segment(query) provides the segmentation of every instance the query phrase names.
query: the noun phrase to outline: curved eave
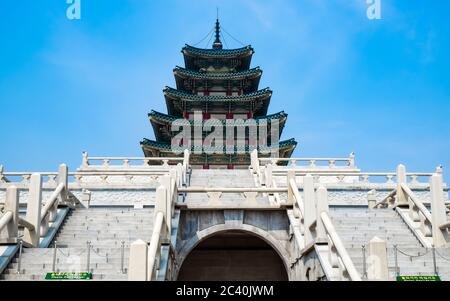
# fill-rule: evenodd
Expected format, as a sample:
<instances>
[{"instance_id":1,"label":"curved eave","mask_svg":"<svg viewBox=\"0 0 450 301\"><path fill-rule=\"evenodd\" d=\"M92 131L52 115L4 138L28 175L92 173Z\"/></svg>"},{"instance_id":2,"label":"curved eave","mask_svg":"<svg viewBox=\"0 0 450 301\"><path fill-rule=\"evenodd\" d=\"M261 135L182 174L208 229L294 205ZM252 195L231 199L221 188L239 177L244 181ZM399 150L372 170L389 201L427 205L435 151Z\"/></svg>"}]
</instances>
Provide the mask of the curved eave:
<instances>
[{"instance_id":1,"label":"curved eave","mask_svg":"<svg viewBox=\"0 0 450 301\"><path fill-rule=\"evenodd\" d=\"M235 69L236 70L248 70L250 67L252 56L254 52L253 48L249 46L237 49L202 49L187 45L182 49L183 57L184 55L185 66L187 69L196 70L219 63Z\"/></svg>"},{"instance_id":2,"label":"curved eave","mask_svg":"<svg viewBox=\"0 0 450 301\"><path fill-rule=\"evenodd\" d=\"M166 141L170 141L176 134L169 130L172 128L172 123L177 120L181 119L172 115L167 115L156 111L152 111L148 115L151 124L157 141L159 142ZM279 124L278 138L280 138L284 129L287 118L287 114L283 111L278 113L266 116L255 118L256 123L259 124L262 122L267 122L267 126L273 125L268 121L278 120ZM200 126L204 126L205 123L208 122L208 126L222 126L225 130L226 126L227 120L208 119L210 120L203 120ZM232 126L238 127L243 126L247 128L248 124L242 124L238 123L238 124ZM193 128L194 126L194 121L189 119L189 122ZM270 135L270 127L267 131L267 134Z\"/></svg>"},{"instance_id":3,"label":"curved eave","mask_svg":"<svg viewBox=\"0 0 450 301\"><path fill-rule=\"evenodd\" d=\"M184 111L192 112L197 110L200 111L204 111L207 107L209 112L226 112L229 106L233 106L247 112L253 112L255 116L262 116L267 114L268 107L271 98L272 92L270 89L266 89L251 93L238 96L210 96L196 95L179 90L169 88L165 88L164 93L168 114L181 117Z\"/></svg>"},{"instance_id":4,"label":"curved eave","mask_svg":"<svg viewBox=\"0 0 450 301\"><path fill-rule=\"evenodd\" d=\"M210 80L232 80L249 79L260 78L262 74L262 70L258 67L252 69L236 72L203 72L191 70L180 67L176 67L173 71L175 76L181 79Z\"/></svg>"},{"instance_id":5,"label":"curved eave","mask_svg":"<svg viewBox=\"0 0 450 301\"><path fill-rule=\"evenodd\" d=\"M169 115L165 114L152 110L148 115L149 118L151 122L155 122L163 124L170 124L176 120L177 120L181 119L178 117L173 115ZM288 114L287 114L283 111L277 113L269 115L253 118L258 122L277 119L281 120L280 121L280 124L285 122L287 118ZM217 120L218 124L225 125L226 121L227 120ZM193 122L191 119L190 121L191 125Z\"/></svg>"},{"instance_id":6,"label":"curved eave","mask_svg":"<svg viewBox=\"0 0 450 301\"><path fill-rule=\"evenodd\" d=\"M243 57L250 56L254 54L254 49L249 45L241 48L233 49L206 49L194 47L187 44L182 49L182 53L186 56L194 57L199 58L238 58Z\"/></svg>"},{"instance_id":7,"label":"curved eave","mask_svg":"<svg viewBox=\"0 0 450 301\"><path fill-rule=\"evenodd\" d=\"M219 102L242 101L240 102L255 100L259 98L270 98L273 92L268 88L263 89L255 92L238 96L232 96L216 95L210 96L196 95L179 90L167 87L163 91L165 96L173 99L187 101L215 102Z\"/></svg>"},{"instance_id":8,"label":"curved eave","mask_svg":"<svg viewBox=\"0 0 450 301\"><path fill-rule=\"evenodd\" d=\"M159 142L151 140L144 138L140 144L144 151L157 151L166 153L168 152L172 153L172 147L170 143ZM290 140L280 141L278 148L281 152L287 153L285 152L290 152L291 154L297 145L296 139L288 139ZM269 152L277 148L276 146L270 146L266 147L258 147L258 152ZM203 151L201 146L199 150L197 147L191 146L191 151ZM249 151L248 147L245 147L245 151Z\"/></svg>"},{"instance_id":9,"label":"curved eave","mask_svg":"<svg viewBox=\"0 0 450 301\"><path fill-rule=\"evenodd\" d=\"M229 83L234 81L235 85L244 81L246 84L243 90L247 93L255 91L258 89L259 83L263 72L259 67L247 70L236 72L204 72L189 70L181 67L177 67L173 70L176 83L177 89L188 91L192 90L194 85L197 87L202 86L205 81L213 84L216 83L224 86Z\"/></svg>"}]
</instances>

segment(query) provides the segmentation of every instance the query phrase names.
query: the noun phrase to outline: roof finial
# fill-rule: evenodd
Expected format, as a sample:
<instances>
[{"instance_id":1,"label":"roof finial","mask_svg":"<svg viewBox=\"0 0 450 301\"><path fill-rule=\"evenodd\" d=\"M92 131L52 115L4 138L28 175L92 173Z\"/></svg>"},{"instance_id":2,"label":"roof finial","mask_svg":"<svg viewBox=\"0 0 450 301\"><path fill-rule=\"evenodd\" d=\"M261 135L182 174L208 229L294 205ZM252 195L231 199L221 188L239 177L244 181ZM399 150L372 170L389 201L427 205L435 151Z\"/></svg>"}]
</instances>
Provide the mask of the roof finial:
<instances>
[{"instance_id":1,"label":"roof finial","mask_svg":"<svg viewBox=\"0 0 450 301\"><path fill-rule=\"evenodd\" d=\"M217 7L217 16L215 28L215 40L213 44L213 49L222 49L223 47L222 43L220 39L220 29L219 14L219 10Z\"/></svg>"}]
</instances>

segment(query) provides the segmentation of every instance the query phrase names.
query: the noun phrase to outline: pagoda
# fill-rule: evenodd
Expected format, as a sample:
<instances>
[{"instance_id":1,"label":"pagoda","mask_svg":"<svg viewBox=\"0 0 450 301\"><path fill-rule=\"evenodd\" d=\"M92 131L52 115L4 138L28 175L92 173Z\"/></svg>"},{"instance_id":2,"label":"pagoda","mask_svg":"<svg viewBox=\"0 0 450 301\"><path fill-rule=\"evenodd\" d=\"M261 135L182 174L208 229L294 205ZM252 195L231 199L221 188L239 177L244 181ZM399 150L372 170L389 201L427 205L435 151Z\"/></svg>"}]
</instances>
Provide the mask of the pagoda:
<instances>
[{"instance_id":1,"label":"pagoda","mask_svg":"<svg viewBox=\"0 0 450 301\"><path fill-rule=\"evenodd\" d=\"M263 72L259 67L250 68L254 49L250 46L234 49L224 49L221 40L221 30L218 18L215 25L215 39L211 49L204 49L186 45L181 49L184 56L185 67L176 67L173 71L177 89L167 87L163 90L168 114L152 111L147 115L154 130L156 141L147 139L141 140L141 146L146 157L173 157L182 155L183 149L189 149L191 153L191 166L204 169L215 168L247 168L250 163L250 152L256 148L260 157L269 157L276 150L275 157L290 158L297 144L294 139L279 141L288 115L284 112L267 115L272 92L269 88L259 89L259 83ZM177 140L180 130L173 124L181 121L190 128L184 138ZM223 141L219 141L216 133L214 142L211 133L215 130L223 132ZM214 151L206 151L204 145L211 145ZM251 125L256 126L257 130L253 131Z\"/></svg>"}]
</instances>

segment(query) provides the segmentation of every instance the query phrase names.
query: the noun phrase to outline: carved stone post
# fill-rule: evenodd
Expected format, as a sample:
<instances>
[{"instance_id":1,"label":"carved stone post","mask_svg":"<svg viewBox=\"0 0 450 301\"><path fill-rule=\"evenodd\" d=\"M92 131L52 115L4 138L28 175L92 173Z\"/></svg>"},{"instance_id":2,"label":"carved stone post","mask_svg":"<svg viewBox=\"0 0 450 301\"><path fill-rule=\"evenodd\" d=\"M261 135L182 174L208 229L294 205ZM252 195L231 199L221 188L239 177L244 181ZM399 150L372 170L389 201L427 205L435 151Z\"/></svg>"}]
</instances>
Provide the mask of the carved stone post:
<instances>
[{"instance_id":1,"label":"carved stone post","mask_svg":"<svg viewBox=\"0 0 450 301\"><path fill-rule=\"evenodd\" d=\"M356 153L352 152L349 157L349 166L351 167L355 167L355 154Z\"/></svg>"},{"instance_id":2,"label":"carved stone post","mask_svg":"<svg viewBox=\"0 0 450 301\"><path fill-rule=\"evenodd\" d=\"M171 221L170 214L168 214L169 210L167 200L168 189L164 186L162 185L157 188L156 192L156 196L155 213L154 211L155 218L158 213L158 212L162 212L164 216L164 223L166 226L162 228L166 228L169 230L169 234L171 230L171 226L170 221Z\"/></svg>"},{"instance_id":3,"label":"carved stone post","mask_svg":"<svg viewBox=\"0 0 450 301\"><path fill-rule=\"evenodd\" d=\"M406 167L403 165L399 165L397 168L397 204L400 206L404 206L402 207L408 206L408 203L407 198L402 188L401 189L401 184L406 184L407 182L406 171Z\"/></svg>"},{"instance_id":4,"label":"carved stone post","mask_svg":"<svg viewBox=\"0 0 450 301\"><path fill-rule=\"evenodd\" d=\"M434 174L431 178L430 182L431 196L432 227L432 234L434 247L441 248L439 247L444 247L447 245L448 235L446 229L441 231L440 226L447 223L446 210L444 195L442 176L438 174Z\"/></svg>"},{"instance_id":5,"label":"carved stone post","mask_svg":"<svg viewBox=\"0 0 450 301\"><path fill-rule=\"evenodd\" d=\"M40 237L41 219L42 197L42 178L40 174L33 174L30 181L28 202L27 207L26 220L35 227L31 230L25 227L23 241L35 247L39 247Z\"/></svg>"},{"instance_id":6,"label":"carved stone post","mask_svg":"<svg viewBox=\"0 0 450 301\"><path fill-rule=\"evenodd\" d=\"M89 167L88 154L87 152L83 152L82 155L82 168L87 168Z\"/></svg>"},{"instance_id":7,"label":"carved stone post","mask_svg":"<svg viewBox=\"0 0 450 301\"><path fill-rule=\"evenodd\" d=\"M58 198L58 203L61 204L66 205L68 200L68 167L66 164L62 164L59 166L58 173L58 185L62 183L64 186L64 188Z\"/></svg>"},{"instance_id":8,"label":"carved stone post","mask_svg":"<svg viewBox=\"0 0 450 301\"><path fill-rule=\"evenodd\" d=\"M18 190L16 186L10 186L7 190L6 195L5 212L12 212L12 218L8 224L6 228L6 239L2 239L2 242L9 243L15 243L18 236L18 221L19 199L19 195Z\"/></svg>"},{"instance_id":9,"label":"carved stone post","mask_svg":"<svg viewBox=\"0 0 450 301\"><path fill-rule=\"evenodd\" d=\"M308 174L304 178L304 186L303 190L304 194L304 214L305 214L304 218L305 228L305 242L306 246L314 242L315 236L315 229L312 228L312 224L316 221L316 206L314 186L314 180L312 176Z\"/></svg>"},{"instance_id":10,"label":"carved stone post","mask_svg":"<svg viewBox=\"0 0 450 301\"><path fill-rule=\"evenodd\" d=\"M375 236L369 243L369 255L367 260L368 266L367 274L368 280L375 281L387 281L389 278L388 265L387 246L385 241Z\"/></svg>"},{"instance_id":11,"label":"carved stone post","mask_svg":"<svg viewBox=\"0 0 450 301\"><path fill-rule=\"evenodd\" d=\"M266 187L272 187L272 183L273 179L272 174L273 176L273 170L274 166L270 163L266 165L266 176L265 181Z\"/></svg>"},{"instance_id":12,"label":"carved stone post","mask_svg":"<svg viewBox=\"0 0 450 301\"><path fill-rule=\"evenodd\" d=\"M323 223L321 217L320 219L320 214L323 212L329 212L329 207L327 189L323 186L322 186L317 189L317 226L316 230L317 234L316 243L319 242L327 242L327 235L324 224Z\"/></svg>"},{"instance_id":13,"label":"carved stone post","mask_svg":"<svg viewBox=\"0 0 450 301\"><path fill-rule=\"evenodd\" d=\"M148 253L148 247L147 243L142 240L137 240L131 244L130 249L129 263L128 276L128 281L147 281Z\"/></svg>"}]
</instances>

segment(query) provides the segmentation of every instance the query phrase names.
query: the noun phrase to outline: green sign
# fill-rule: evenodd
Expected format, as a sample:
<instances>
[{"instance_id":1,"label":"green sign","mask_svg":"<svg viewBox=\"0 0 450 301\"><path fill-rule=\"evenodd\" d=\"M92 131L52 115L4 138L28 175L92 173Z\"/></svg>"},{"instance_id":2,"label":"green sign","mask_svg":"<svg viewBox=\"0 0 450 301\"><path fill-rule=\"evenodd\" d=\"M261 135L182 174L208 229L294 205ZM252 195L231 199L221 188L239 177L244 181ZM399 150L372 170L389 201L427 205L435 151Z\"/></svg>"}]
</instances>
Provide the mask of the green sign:
<instances>
[{"instance_id":1,"label":"green sign","mask_svg":"<svg viewBox=\"0 0 450 301\"><path fill-rule=\"evenodd\" d=\"M91 280L92 278L92 273L85 272L75 273L72 272L68 273L57 273L51 272L46 274L45 279L48 280Z\"/></svg>"},{"instance_id":2,"label":"green sign","mask_svg":"<svg viewBox=\"0 0 450 301\"><path fill-rule=\"evenodd\" d=\"M441 281L440 277L436 275L437 276L397 276L397 281L401 282L414 281Z\"/></svg>"}]
</instances>

